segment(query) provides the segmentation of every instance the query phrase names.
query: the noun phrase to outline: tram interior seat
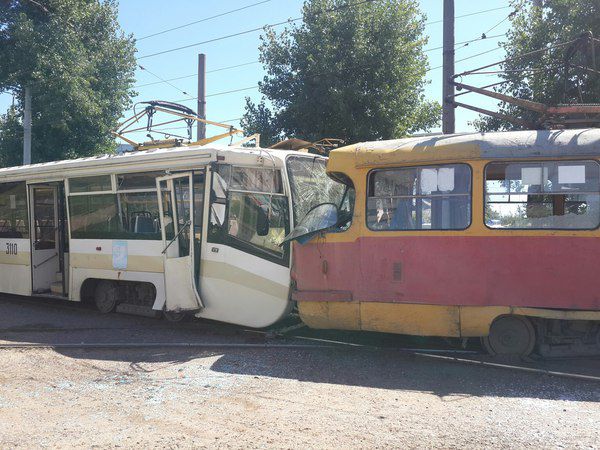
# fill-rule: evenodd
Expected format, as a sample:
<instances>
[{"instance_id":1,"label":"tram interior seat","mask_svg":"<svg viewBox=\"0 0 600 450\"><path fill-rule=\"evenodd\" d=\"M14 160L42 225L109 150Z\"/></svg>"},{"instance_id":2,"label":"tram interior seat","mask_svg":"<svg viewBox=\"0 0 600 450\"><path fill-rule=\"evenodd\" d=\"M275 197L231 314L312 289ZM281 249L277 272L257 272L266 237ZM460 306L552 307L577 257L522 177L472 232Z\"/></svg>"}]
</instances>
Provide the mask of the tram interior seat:
<instances>
[{"instance_id":1,"label":"tram interior seat","mask_svg":"<svg viewBox=\"0 0 600 450\"><path fill-rule=\"evenodd\" d=\"M151 217L143 215L139 215L134 218L133 225L133 232L138 233L154 233L158 232L158 225L156 220Z\"/></svg>"}]
</instances>

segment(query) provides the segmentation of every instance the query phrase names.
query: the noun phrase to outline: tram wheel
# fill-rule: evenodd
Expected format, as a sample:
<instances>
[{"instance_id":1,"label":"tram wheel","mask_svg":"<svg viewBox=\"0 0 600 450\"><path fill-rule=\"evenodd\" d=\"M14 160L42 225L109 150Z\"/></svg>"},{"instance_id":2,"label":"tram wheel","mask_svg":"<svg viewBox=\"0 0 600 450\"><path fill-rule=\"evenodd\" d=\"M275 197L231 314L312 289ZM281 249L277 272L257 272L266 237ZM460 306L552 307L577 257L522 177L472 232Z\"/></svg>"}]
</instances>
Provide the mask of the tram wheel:
<instances>
[{"instance_id":1,"label":"tram wheel","mask_svg":"<svg viewBox=\"0 0 600 450\"><path fill-rule=\"evenodd\" d=\"M105 314L113 312L116 308L118 302L117 287L115 283L107 280L101 280L97 285L94 292L94 298L97 309L102 313Z\"/></svg>"},{"instance_id":2,"label":"tram wheel","mask_svg":"<svg viewBox=\"0 0 600 450\"><path fill-rule=\"evenodd\" d=\"M167 310L163 311L163 316L168 322L175 323L184 321L188 316L186 311L165 311Z\"/></svg>"},{"instance_id":3,"label":"tram wheel","mask_svg":"<svg viewBox=\"0 0 600 450\"><path fill-rule=\"evenodd\" d=\"M529 319L525 317L514 315L506 315L498 318L492 323L488 336L482 338L482 343L489 354L494 355L500 355L526 357L533 351L535 345L536 337L534 328Z\"/></svg>"}]
</instances>

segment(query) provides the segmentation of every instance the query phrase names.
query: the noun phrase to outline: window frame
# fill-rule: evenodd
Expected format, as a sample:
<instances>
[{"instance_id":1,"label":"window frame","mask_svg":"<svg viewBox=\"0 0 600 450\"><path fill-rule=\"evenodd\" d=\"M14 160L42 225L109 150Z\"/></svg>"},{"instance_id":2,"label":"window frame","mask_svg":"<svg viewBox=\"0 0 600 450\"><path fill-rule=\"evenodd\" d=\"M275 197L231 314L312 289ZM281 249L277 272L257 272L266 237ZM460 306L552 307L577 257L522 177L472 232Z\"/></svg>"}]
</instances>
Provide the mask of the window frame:
<instances>
[{"instance_id":1,"label":"window frame","mask_svg":"<svg viewBox=\"0 0 600 450\"><path fill-rule=\"evenodd\" d=\"M327 166L327 158L323 156L319 155L311 154L307 153L306 155L297 155L295 154L287 155L285 159L285 169L289 184L290 188L290 198L292 199L291 216L295 227L304 217L296 217L296 212L294 208L293 197L296 193L295 186L293 182L293 176L291 172L289 164L289 160L294 159L305 159L314 161L318 159L325 160L325 166ZM305 215L309 213L307 212Z\"/></svg>"},{"instance_id":2,"label":"window frame","mask_svg":"<svg viewBox=\"0 0 600 450\"><path fill-rule=\"evenodd\" d=\"M82 176L75 176L71 177L67 176L65 178L65 183L67 196L79 196L83 195L115 193L117 192L116 185L116 177L114 173L103 173L99 174L90 175ZM102 176L109 176L111 180L111 186L110 190L95 191L83 192L72 192L71 187L71 179L79 179L96 177L100 177Z\"/></svg>"},{"instance_id":3,"label":"window frame","mask_svg":"<svg viewBox=\"0 0 600 450\"><path fill-rule=\"evenodd\" d=\"M488 166L495 164L531 164L558 163L563 162L574 163L578 162L583 163L595 163L599 171L599 187L600 185L600 162L594 159L552 159L542 160L536 159L534 160L496 160L487 162L483 168L482 180L483 184L482 188L483 194L483 214L482 218L484 226L489 230L496 231L509 231L513 230L520 231L568 231L572 232L589 231L594 231L600 229L600 218L597 226L593 228L560 228L554 227L550 228L528 227L512 227L508 228L498 227L490 227L487 223L485 218L486 214L487 200L487 174ZM557 193L542 193L532 195L561 195ZM569 194L582 194L577 192L569 192ZM504 195L500 193L492 195ZM600 198L600 188L598 194ZM528 195L526 193L522 195Z\"/></svg>"},{"instance_id":4,"label":"window frame","mask_svg":"<svg viewBox=\"0 0 600 450\"><path fill-rule=\"evenodd\" d=\"M290 219L290 199L286 191L283 175L283 169L279 167L274 168L266 167L247 166L238 164L215 163L210 165L211 177L209 201L209 213L207 227L211 226L212 205L216 203L217 198L212 195L214 183L216 179L214 175L217 171L216 166L227 165L232 167L251 168L257 168L280 172L282 193L275 193L252 191L236 189L227 189L227 195L225 199L225 204L224 221L218 234L214 235L207 231L207 242L217 244L226 245L236 249L285 267L290 267L290 247L289 242L284 243L282 256L278 256L268 250L241 239L236 238L228 233L227 228L229 221L229 213L230 207L229 192L235 192L243 194L252 194L277 196L285 198L287 206L287 214L285 215L286 225L286 236L290 231L291 226Z\"/></svg>"},{"instance_id":5,"label":"window frame","mask_svg":"<svg viewBox=\"0 0 600 450\"><path fill-rule=\"evenodd\" d=\"M366 178L365 201L365 224L368 230L375 232L395 232L404 233L427 232L451 232L464 231L470 228L473 224L473 197L474 199L473 167L468 162L448 162L450 163L432 164L428 163L413 165L378 168L370 169L367 173ZM466 194L453 194L449 196L459 196L468 195L469 199L469 212L467 225L463 228L452 228L448 229L442 228L416 229L377 229L370 227L368 219L368 202L370 198L378 198L369 196L371 175L375 172L391 171L401 169L441 168L451 166L456 166L461 165L466 166L469 170L469 192ZM409 195L401 197L410 198L416 198L431 197L431 195ZM444 195L437 195L440 197L444 197Z\"/></svg>"},{"instance_id":6,"label":"window frame","mask_svg":"<svg viewBox=\"0 0 600 450\"><path fill-rule=\"evenodd\" d=\"M83 176L65 177L65 188L67 200L66 208L68 216L68 230L70 239L93 240L119 240L152 241L154 242L162 240L162 238L134 237L129 236L125 237L72 237L72 226L71 201L70 197L114 195L116 199L117 211L117 215L122 221L121 212L119 209L120 202L119 195L124 194L154 193L156 195L157 205L159 200L157 188L125 189L118 190L118 177L126 175L150 173L155 174L158 178L160 171L153 170L147 172L136 170L136 171L104 173ZM88 178L97 176L109 176L111 180L111 189L102 191L76 192L71 192L70 180L75 179ZM123 233L130 234L134 232L124 231Z\"/></svg>"},{"instance_id":7,"label":"window frame","mask_svg":"<svg viewBox=\"0 0 600 450\"><path fill-rule=\"evenodd\" d=\"M29 201L29 186L26 180L21 181L4 181L0 183L0 186L12 185L12 187L16 187L22 184L24 188L24 193L25 207L24 211L25 213L24 217L25 217L24 231L18 232L22 235L19 237L14 237L4 236L0 235L0 239L6 240L23 239L30 240L32 234L31 231L31 213Z\"/></svg>"}]
</instances>

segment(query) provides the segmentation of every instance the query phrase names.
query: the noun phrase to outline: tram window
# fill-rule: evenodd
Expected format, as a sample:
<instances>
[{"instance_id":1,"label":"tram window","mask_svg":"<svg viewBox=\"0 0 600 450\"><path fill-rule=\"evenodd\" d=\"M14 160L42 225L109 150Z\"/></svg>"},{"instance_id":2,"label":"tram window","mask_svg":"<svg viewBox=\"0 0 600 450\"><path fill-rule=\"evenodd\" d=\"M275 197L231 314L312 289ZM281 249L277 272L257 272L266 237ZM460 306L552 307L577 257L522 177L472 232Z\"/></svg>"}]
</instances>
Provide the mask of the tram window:
<instances>
[{"instance_id":1,"label":"tram window","mask_svg":"<svg viewBox=\"0 0 600 450\"><path fill-rule=\"evenodd\" d=\"M489 163L485 171L485 223L489 228L536 229L592 229L600 226L600 165L594 161L550 161L548 162L516 163Z\"/></svg>"},{"instance_id":2,"label":"tram window","mask_svg":"<svg viewBox=\"0 0 600 450\"><path fill-rule=\"evenodd\" d=\"M100 239L107 239L111 238L113 233L122 231L119 218L117 198L116 194L105 194L101 195L91 195L69 196L69 204L71 231L71 237L77 239L95 238Z\"/></svg>"},{"instance_id":3,"label":"tram window","mask_svg":"<svg viewBox=\"0 0 600 450\"><path fill-rule=\"evenodd\" d=\"M112 189L111 175L101 175L99 176L95 176L79 178L73 178L69 179L69 189L71 193L100 192L113 190Z\"/></svg>"},{"instance_id":4,"label":"tram window","mask_svg":"<svg viewBox=\"0 0 600 450\"><path fill-rule=\"evenodd\" d=\"M52 188L38 188L35 190L34 203L34 212L33 219L34 227L35 248L38 250L46 250L56 248L56 236L55 207L55 195Z\"/></svg>"},{"instance_id":5,"label":"tram window","mask_svg":"<svg viewBox=\"0 0 600 450\"><path fill-rule=\"evenodd\" d=\"M279 245L287 233L287 199L283 196L271 196L266 194L252 193L245 193L232 191L228 198L227 235L232 238L283 257L284 249ZM259 231L261 220L265 220L268 215L268 226L264 230L264 234Z\"/></svg>"},{"instance_id":6,"label":"tram window","mask_svg":"<svg viewBox=\"0 0 600 450\"><path fill-rule=\"evenodd\" d=\"M117 176L117 191L136 190L156 190L156 177L164 175L164 172L148 172L146 173L140 173L122 174Z\"/></svg>"},{"instance_id":7,"label":"tram window","mask_svg":"<svg viewBox=\"0 0 600 450\"><path fill-rule=\"evenodd\" d=\"M19 183L8 183L0 184L0 237L7 238L29 238L29 231L27 207L26 182Z\"/></svg>"},{"instance_id":8,"label":"tram window","mask_svg":"<svg viewBox=\"0 0 600 450\"><path fill-rule=\"evenodd\" d=\"M69 196L69 204L71 231L71 237L75 239L133 239L156 240L161 239L158 221L158 207L156 193L132 193L81 195Z\"/></svg>"},{"instance_id":9,"label":"tram window","mask_svg":"<svg viewBox=\"0 0 600 450\"><path fill-rule=\"evenodd\" d=\"M460 230L469 227L471 218L471 167L465 164L453 164L455 165L429 166L375 170L369 174L369 182L367 206L367 224L370 229L377 230Z\"/></svg>"},{"instance_id":10,"label":"tram window","mask_svg":"<svg viewBox=\"0 0 600 450\"><path fill-rule=\"evenodd\" d=\"M267 168L259 168L235 167L230 171L231 177L229 184L230 189L258 192L275 193L282 193L283 189L280 171Z\"/></svg>"},{"instance_id":11,"label":"tram window","mask_svg":"<svg viewBox=\"0 0 600 450\"><path fill-rule=\"evenodd\" d=\"M120 216L124 230L135 235L133 238L146 239L161 239L159 223L159 213L157 196L156 191L152 192L119 193Z\"/></svg>"},{"instance_id":12,"label":"tram window","mask_svg":"<svg viewBox=\"0 0 600 450\"><path fill-rule=\"evenodd\" d=\"M213 173L211 189L211 198L208 237L209 242L222 243L223 239L223 231L225 223L225 217L227 201L228 183L230 176L231 165L219 165L214 168Z\"/></svg>"},{"instance_id":13,"label":"tram window","mask_svg":"<svg viewBox=\"0 0 600 450\"><path fill-rule=\"evenodd\" d=\"M339 228L342 230L349 228L353 210L354 190L351 180L345 175L341 173L335 174L335 180L326 174L327 159L315 156L290 156L286 160L290 182L295 225L297 226L309 211L314 207L323 203L332 203L338 206L341 214L349 218L348 222Z\"/></svg>"},{"instance_id":14,"label":"tram window","mask_svg":"<svg viewBox=\"0 0 600 450\"><path fill-rule=\"evenodd\" d=\"M280 171L269 168L246 167L221 164L216 166L215 174L217 172L219 179L219 184L222 190L228 189L246 191L256 192L275 193L279 194L283 192L283 188Z\"/></svg>"},{"instance_id":15,"label":"tram window","mask_svg":"<svg viewBox=\"0 0 600 450\"><path fill-rule=\"evenodd\" d=\"M279 247L289 229L287 197L279 192L283 191L280 170L234 167L226 165L218 165L213 169L208 242L227 244L281 263L286 260L289 246ZM260 225L266 218L268 225L261 232ZM252 192L253 188L259 190Z\"/></svg>"}]
</instances>

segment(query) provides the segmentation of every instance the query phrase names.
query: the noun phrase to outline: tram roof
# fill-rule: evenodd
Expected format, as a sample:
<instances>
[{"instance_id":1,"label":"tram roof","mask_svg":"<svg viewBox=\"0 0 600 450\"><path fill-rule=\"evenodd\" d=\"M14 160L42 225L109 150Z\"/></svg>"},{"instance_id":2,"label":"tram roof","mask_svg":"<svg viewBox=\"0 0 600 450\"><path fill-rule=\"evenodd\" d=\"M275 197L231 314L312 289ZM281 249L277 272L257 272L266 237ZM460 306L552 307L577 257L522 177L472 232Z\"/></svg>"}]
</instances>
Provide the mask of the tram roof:
<instances>
[{"instance_id":1,"label":"tram roof","mask_svg":"<svg viewBox=\"0 0 600 450\"><path fill-rule=\"evenodd\" d=\"M283 165L283 161L287 155L298 152L278 150L238 147L218 146L200 146L196 147L179 147L155 149L119 154L104 155L5 168L0 168L0 181L59 179L71 177L117 172L172 170L185 170L204 165L221 157L225 157L224 162L229 162L235 164L260 164L260 159L265 166L272 166L273 162L279 167Z\"/></svg>"},{"instance_id":2,"label":"tram roof","mask_svg":"<svg viewBox=\"0 0 600 450\"><path fill-rule=\"evenodd\" d=\"M349 165L360 167L407 163L440 161L451 160L540 158L561 157L600 157L600 129L569 129L565 130L542 130L503 132L455 134L450 135L420 136L394 140L367 142L359 143L334 150L330 154L328 171L341 171Z\"/></svg>"}]
</instances>

